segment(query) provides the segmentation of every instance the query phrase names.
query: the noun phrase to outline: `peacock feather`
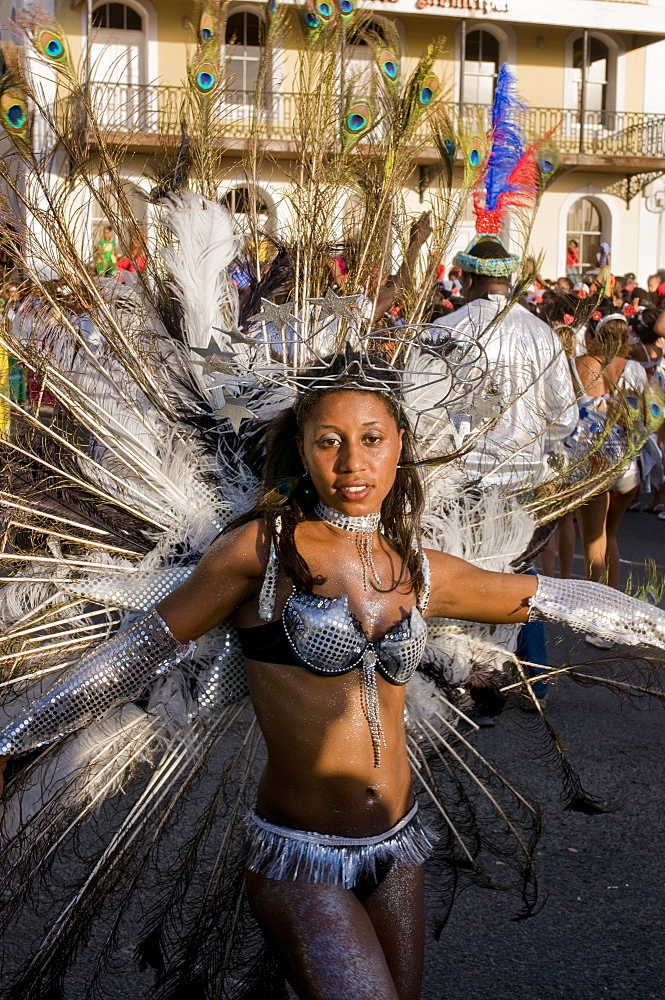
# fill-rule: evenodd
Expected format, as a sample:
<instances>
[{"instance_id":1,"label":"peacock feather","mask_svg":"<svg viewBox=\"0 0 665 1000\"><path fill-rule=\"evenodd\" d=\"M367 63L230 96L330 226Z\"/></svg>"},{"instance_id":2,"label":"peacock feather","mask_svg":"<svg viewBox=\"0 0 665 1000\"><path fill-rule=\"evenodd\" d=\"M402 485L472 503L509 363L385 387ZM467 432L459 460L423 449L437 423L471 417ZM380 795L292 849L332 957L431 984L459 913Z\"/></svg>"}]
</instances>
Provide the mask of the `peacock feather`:
<instances>
[{"instance_id":1,"label":"peacock feather","mask_svg":"<svg viewBox=\"0 0 665 1000\"><path fill-rule=\"evenodd\" d=\"M36 48L47 60L56 64L64 65L69 62L65 40L63 35L58 29L52 28L45 28L37 31L33 38L33 41Z\"/></svg>"}]
</instances>

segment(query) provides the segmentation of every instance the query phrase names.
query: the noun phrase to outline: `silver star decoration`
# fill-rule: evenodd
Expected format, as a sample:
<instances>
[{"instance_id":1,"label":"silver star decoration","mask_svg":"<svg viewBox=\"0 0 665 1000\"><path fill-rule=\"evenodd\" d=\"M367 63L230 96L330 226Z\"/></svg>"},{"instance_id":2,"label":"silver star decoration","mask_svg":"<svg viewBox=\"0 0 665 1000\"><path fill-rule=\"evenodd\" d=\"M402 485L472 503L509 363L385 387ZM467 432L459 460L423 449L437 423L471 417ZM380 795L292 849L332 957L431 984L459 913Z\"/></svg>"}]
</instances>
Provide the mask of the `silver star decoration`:
<instances>
[{"instance_id":1,"label":"silver star decoration","mask_svg":"<svg viewBox=\"0 0 665 1000\"><path fill-rule=\"evenodd\" d=\"M241 421L248 418L255 419L255 415L246 407L241 405L244 401L244 397L236 397L224 395L224 406L214 412L214 416L229 420L235 433L238 433Z\"/></svg>"},{"instance_id":2,"label":"silver star decoration","mask_svg":"<svg viewBox=\"0 0 665 1000\"><path fill-rule=\"evenodd\" d=\"M202 374L210 376L216 373L232 376L236 374L230 363L235 360L235 356L231 353L221 353L218 355L208 355L204 361L192 363L202 365Z\"/></svg>"},{"instance_id":3,"label":"silver star decoration","mask_svg":"<svg viewBox=\"0 0 665 1000\"><path fill-rule=\"evenodd\" d=\"M256 341L254 337L244 335L236 325L229 330L214 327L212 328L228 336L232 344L248 344L255 345Z\"/></svg>"},{"instance_id":4,"label":"silver star decoration","mask_svg":"<svg viewBox=\"0 0 665 1000\"><path fill-rule=\"evenodd\" d=\"M471 406L471 417L474 423L492 419L500 415L502 411L501 401L495 396L489 393L487 394L478 394L474 396Z\"/></svg>"},{"instance_id":5,"label":"silver star decoration","mask_svg":"<svg viewBox=\"0 0 665 1000\"><path fill-rule=\"evenodd\" d=\"M202 366L202 374L207 375L211 375L215 373L221 373L227 375L233 375L234 371L230 364L235 360L235 356L232 352L224 351L212 336L206 348L191 348L192 352L200 356L200 360L193 359L192 364Z\"/></svg>"},{"instance_id":6,"label":"silver star decoration","mask_svg":"<svg viewBox=\"0 0 665 1000\"><path fill-rule=\"evenodd\" d=\"M354 321L358 319L358 296L338 296L330 287L323 298L313 299L307 300L313 305L318 305L321 307L319 316L319 320L323 321L331 316Z\"/></svg>"},{"instance_id":7,"label":"silver star decoration","mask_svg":"<svg viewBox=\"0 0 665 1000\"><path fill-rule=\"evenodd\" d=\"M298 319L292 312L292 303L286 303L279 305L268 300L262 298L261 303L262 309L261 313L250 318L249 323L255 323L259 322L266 323L272 323L280 334L284 331L286 327L298 323Z\"/></svg>"},{"instance_id":8,"label":"silver star decoration","mask_svg":"<svg viewBox=\"0 0 665 1000\"><path fill-rule=\"evenodd\" d=\"M221 347L213 336L210 336L209 342L207 347L197 348L193 347L189 349L194 353L198 354L202 358L207 359L210 355L215 355L228 358L232 356Z\"/></svg>"}]
</instances>

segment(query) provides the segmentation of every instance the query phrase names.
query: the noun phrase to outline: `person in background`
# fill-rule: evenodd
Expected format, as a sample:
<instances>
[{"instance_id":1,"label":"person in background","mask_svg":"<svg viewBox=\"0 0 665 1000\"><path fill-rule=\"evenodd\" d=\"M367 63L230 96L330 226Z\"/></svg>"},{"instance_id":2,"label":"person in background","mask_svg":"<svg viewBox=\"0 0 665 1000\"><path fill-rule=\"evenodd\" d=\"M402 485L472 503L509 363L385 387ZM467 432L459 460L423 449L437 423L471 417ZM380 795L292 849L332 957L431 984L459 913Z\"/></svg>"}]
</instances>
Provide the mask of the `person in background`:
<instances>
[{"instance_id":1,"label":"person in background","mask_svg":"<svg viewBox=\"0 0 665 1000\"><path fill-rule=\"evenodd\" d=\"M112 228L108 224L104 226L101 239L97 243L96 250L97 262L96 267L98 276L111 277L115 277L117 270L117 245Z\"/></svg>"},{"instance_id":2,"label":"person in background","mask_svg":"<svg viewBox=\"0 0 665 1000\"><path fill-rule=\"evenodd\" d=\"M453 267L449 270L447 279L441 281L442 289L450 295L460 295L462 290L461 279L461 273L458 269Z\"/></svg>"},{"instance_id":3,"label":"person in background","mask_svg":"<svg viewBox=\"0 0 665 1000\"><path fill-rule=\"evenodd\" d=\"M628 324L620 313L608 313L599 319L592 318L588 325L586 339L587 353L572 360L571 369L577 388L580 422L571 442L573 448L580 439L580 429L590 438L604 432L607 420L622 393L627 390L642 397L646 384L644 370L637 362L628 360ZM620 583L620 560L617 534L621 520L634 498L640 481L637 461L633 459L608 487L577 508L576 515L583 548L585 576L593 581L604 582L618 590ZM614 454L625 445L626 431L617 425L606 441ZM598 648L611 648L611 643L589 634L586 641Z\"/></svg>"},{"instance_id":4,"label":"person in background","mask_svg":"<svg viewBox=\"0 0 665 1000\"><path fill-rule=\"evenodd\" d=\"M645 289L635 286L629 290L625 285L622 294L624 302L622 310L623 315L629 319L637 314L651 304L648 293Z\"/></svg>"},{"instance_id":5,"label":"person in background","mask_svg":"<svg viewBox=\"0 0 665 1000\"><path fill-rule=\"evenodd\" d=\"M596 262L597 268L588 273L593 277L590 287L590 294L600 298L611 297L615 283L615 279L611 272L611 246L606 242L601 242L596 253Z\"/></svg>"},{"instance_id":6,"label":"person in background","mask_svg":"<svg viewBox=\"0 0 665 1000\"><path fill-rule=\"evenodd\" d=\"M575 511L568 511L557 520L555 529L540 555L540 562L543 572L549 576L555 576L555 564L558 556L560 579L567 579L571 577L574 557L576 536L575 529ZM553 330L561 340L564 351L569 359L574 358L577 347L577 335L574 328L575 320L575 297L569 294L557 296L550 310L550 320Z\"/></svg>"},{"instance_id":7,"label":"person in background","mask_svg":"<svg viewBox=\"0 0 665 1000\"><path fill-rule=\"evenodd\" d=\"M649 381L665 393L665 338L661 337L655 329L659 316L658 310L652 306L647 306L634 316L630 322L632 334L630 349L630 357L642 365ZM661 426L659 430L651 436L640 457L640 461L643 480L643 489L652 493L652 500L644 510L649 513L655 513L665 521L665 426ZM640 510L639 500L630 509Z\"/></svg>"},{"instance_id":8,"label":"person in background","mask_svg":"<svg viewBox=\"0 0 665 1000\"><path fill-rule=\"evenodd\" d=\"M498 396L502 413L498 420L464 456L463 463L469 480L478 480L481 487L500 485L536 489L551 476L550 453L558 451L575 426L577 417L574 392L567 360L560 341L548 325L517 302L504 313L511 288L511 276L520 265L520 258L510 253L498 237L484 235L473 241L466 252L457 254L454 263L462 270L462 289L467 303L451 316L437 320L435 324L445 327L451 340L467 335L480 338L488 365L486 390ZM546 635L542 623L530 622L521 628L516 653L526 663L547 667ZM515 560L519 572L533 573L531 551L539 545L538 532L527 551ZM545 700L547 685L537 680L531 688L538 699ZM530 677L542 673L538 666L529 666Z\"/></svg>"},{"instance_id":9,"label":"person in background","mask_svg":"<svg viewBox=\"0 0 665 1000\"><path fill-rule=\"evenodd\" d=\"M663 272L657 272L649 276L647 284L648 295L651 303L658 308L662 309L665 303L663 301L665 298L665 280L663 277Z\"/></svg>"},{"instance_id":10,"label":"person in background","mask_svg":"<svg viewBox=\"0 0 665 1000\"><path fill-rule=\"evenodd\" d=\"M580 267L580 259L579 244L577 240L571 238L568 242L567 247L566 259L567 275L573 284L579 279Z\"/></svg>"},{"instance_id":11,"label":"person in background","mask_svg":"<svg viewBox=\"0 0 665 1000\"><path fill-rule=\"evenodd\" d=\"M124 255L117 260L117 270L135 274L144 269L146 262L146 255L141 242L139 239L135 239L132 243L131 249L129 255Z\"/></svg>"}]
</instances>

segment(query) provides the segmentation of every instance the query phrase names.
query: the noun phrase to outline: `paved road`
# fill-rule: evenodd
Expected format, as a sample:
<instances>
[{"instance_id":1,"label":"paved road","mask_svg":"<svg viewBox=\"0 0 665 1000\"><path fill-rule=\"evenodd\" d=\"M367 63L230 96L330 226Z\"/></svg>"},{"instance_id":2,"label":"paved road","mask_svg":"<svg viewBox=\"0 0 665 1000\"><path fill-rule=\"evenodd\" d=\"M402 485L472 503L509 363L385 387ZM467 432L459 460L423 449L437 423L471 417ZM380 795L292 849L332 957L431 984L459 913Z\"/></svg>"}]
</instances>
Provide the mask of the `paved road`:
<instances>
[{"instance_id":1,"label":"paved road","mask_svg":"<svg viewBox=\"0 0 665 1000\"><path fill-rule=\"evenodd\" d=\"M516 706L508 710L495 728L478 733L477 744L542 805L543 833L537 859L545 906L528 921L513 922L516 906L501 894L471 890L459 900L440 943L430 948L424 1000L661 1000L665 995L664 949L665 795L662 763L665 755L665 703L644 701L635 709L596 687L581 687L565 679L550 692L548 714L589 790L622 804L615 813L589 817L562 809L559 802L561 787L552 768L537 763L537 747L520 722L521 712ZM665 523L647 514L627 513L622 526L624 570L639 573L645 557L655 558L665 573ZM552 659L578 662L589 659L591 648L578 638L553 630L549 637ZM582 571L579 558L574 569Z\"/></svg>"},{"instance_id":2,"label":"paved road","mask_svg":"<svg viewBox=\"0 0 665 1000\"><path fill-rule=\"evenodd\" d=\"M530 921L514 922L516 900L497 893L469 889L459 900L440 942L429 946L423 1000L643 1000L661 1000L665 995L663 910L665 859L662 762L665 755L665 704L642 702L636 710L597 688L580 687L565 679L551 692L548 713L588 787L602 797L623 802L617 812L590 817L563 810L559 804L560 784L554 770L538 762L538 749L517 706L507 709L497 727L479 732L477 746L542 805L544 832L537 855L544 906ZM656 557L665 572L665 523L645 514L627 514L623 528L623 555L634 562L637 573L646 556ZM129 941L113 975L104 982L109 1000L143 1000L149 980L135 972ZM595 653L580 640L551 633L552 658L586 660ZM65 1000L83 1000L86 972L85 958L68 979ZM29 943L27 936L6 941L6 954L12 965Z\"/></svg>"}]
</instances>

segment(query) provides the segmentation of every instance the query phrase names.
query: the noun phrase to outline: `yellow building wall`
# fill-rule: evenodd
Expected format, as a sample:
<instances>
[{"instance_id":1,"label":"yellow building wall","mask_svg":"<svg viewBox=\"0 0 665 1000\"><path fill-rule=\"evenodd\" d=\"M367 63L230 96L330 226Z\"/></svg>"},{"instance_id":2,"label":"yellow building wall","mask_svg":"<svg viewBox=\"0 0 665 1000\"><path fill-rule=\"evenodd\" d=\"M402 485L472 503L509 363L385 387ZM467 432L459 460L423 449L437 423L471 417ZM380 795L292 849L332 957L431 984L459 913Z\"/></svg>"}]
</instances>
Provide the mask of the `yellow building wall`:
<instances>
[{"instance_id":1,"label":"yellow building wall","mask_svg":"<svg viewBox=\"0 0 665 1000\"><path fill-rule=\"evenodd\" d=\"M567 38L575 26L565 29L535 24L509 24L503 21L501 27L514 37L514 51L520 91L531 105L537 107L564 107L564 63ZM194 0L174 4L168 0L154 0L157 26L157 71L160 83L177 87L186 76L187 62L196 44L195 34L183 24L186 19L195 24L196 17ZM420 12L396 17L405 37L404 52L404 73L408 73L417 59L436 38L444 36L446 40L444 55L436 68L442 78L446 90L452 97L460 71L456 58L457 40L461 22L459 18L449 17L443 18ZM639 112L643 106L645 48L635 48L624 56L624 86L618 109ZM283 91L297 90L297 51L302 42L296 26L292 25L285 35L275 74ZM56 0L56 17L66 33L74 61L80 57L83 41L84 5L72 9L70 0ZM12 0L0 0L0 21L7 22ZM468 29L482 28L486 20L467 21ZM630 49L633 36L625 33L625 48ZM254 5L258 14L263 16L263 2Z\"/></svg>"},{"instance_id":2,"label":"yellow building wall","mask_svg":"<svg viewBox=\"0 0 665 1000\"><path fill-rule=\"evenodd\" d=\"M166 85L179 85L186 76L187 70L187 60L196 47L194 4L166 3L155 3L158 15L158 66L160 81ZM194 29L189 29L183 25L183 20L186 16L192 24Z\"/></svg>"},{"instance_id":3,"label":"yellow building wall","mask_svg":"<svg viewBox=\"0 0 665 1000\"><path fill-rule=\"evenodd\" d=\"M635 270L640 236L640 197L636 198L628 211L620 197L606 192L619 175L573 172L558 177L542 201L532 236L533 250L545 250L543 274L555 278L561 270L566 224L566 205L576 198L600 193L612 220L613 265L616 272ZM510 24L504 21L501 26L512 39L510 46L518 76L519 92L532 107L562 108L565 104L565 46L575 25L563 28L531 24ZM187 18L196 28L195 0L154 0L157 37L151 42L160 83L178 87L186 77L187 63L196 46L195 34L184 22ZM444 54L436 68L442 79L445 91L452 100L459 75L457 52L461 19L413 12L395 17L404 36L404 70L405 76L425 50L438 36L446 35ZM618 110L640 112L644 99L645 48L631 48L633 37L627 30L621 37L627 51L622 60L623 89L619 92ZM297 63L303 40L294 17L283 37L283 46L276 56L273 68L276 89L290 92L298 89ZM56 0L56 15L67 36L74 61L80 58L84 35L84 6L71 7L71 0ZM285 196L289 183L289 165L278 163L266 171L262 183L282 223L286 217ZM151 183L141 179L150 157L137 155L127 158L122 168L128 179L137 180L144 188ZM225 160L220 192L244 181L238 159ZM415 215L427 205L421 203L417 185L418 175L415 170L405 192L406 207ZM13 0L0 0L0 23L7 23ZM484 27L486 20L469 19L468 30ZM255 9L262 16L264 4L256 2Z\"/></svg>"},{"instance_id":4,"label":"yellow building wall","mask_svg":"<svg viewBox=\"0 0 665 1000\"><path fill-rule=\"evenodd\" d=\"M564 107L564 68L566 41L569 32L550 27L520 25L516 30L516 68L519 91L532 107Z\"/></svg>"},{"instance_id":5,"label":"yellow building wall","mask_svg":"<svg viewBox=\"0 0 665 1000\"><path fill-rule=\"evenodd\" d=\"M645 47L641 47L628 52L625 57L625 96L621 110L632 112L642 112L644 105Z\"/></svg>"},{"instance_id":6,"label":"yellow building wall","mask_svg":"<svg viewBox=\"0 0 665 1000\"><path fill-rule=\"evenodd\" d=\"M565 273L564 262L567 217L571 202L578 198L595 198L605 206L606 223L602 237L612 244L612 268L616 275L638 270L640 235L640 197L634 198L628 210L622 196L608 192L608 188L619 179L617 175L594 173L572 172L559 176L542 198L531 235L531 247L534 254L544 251L543 277L555 278ZM654 259L653 269L659 266Z\"/></svg>"}]
</instances>

